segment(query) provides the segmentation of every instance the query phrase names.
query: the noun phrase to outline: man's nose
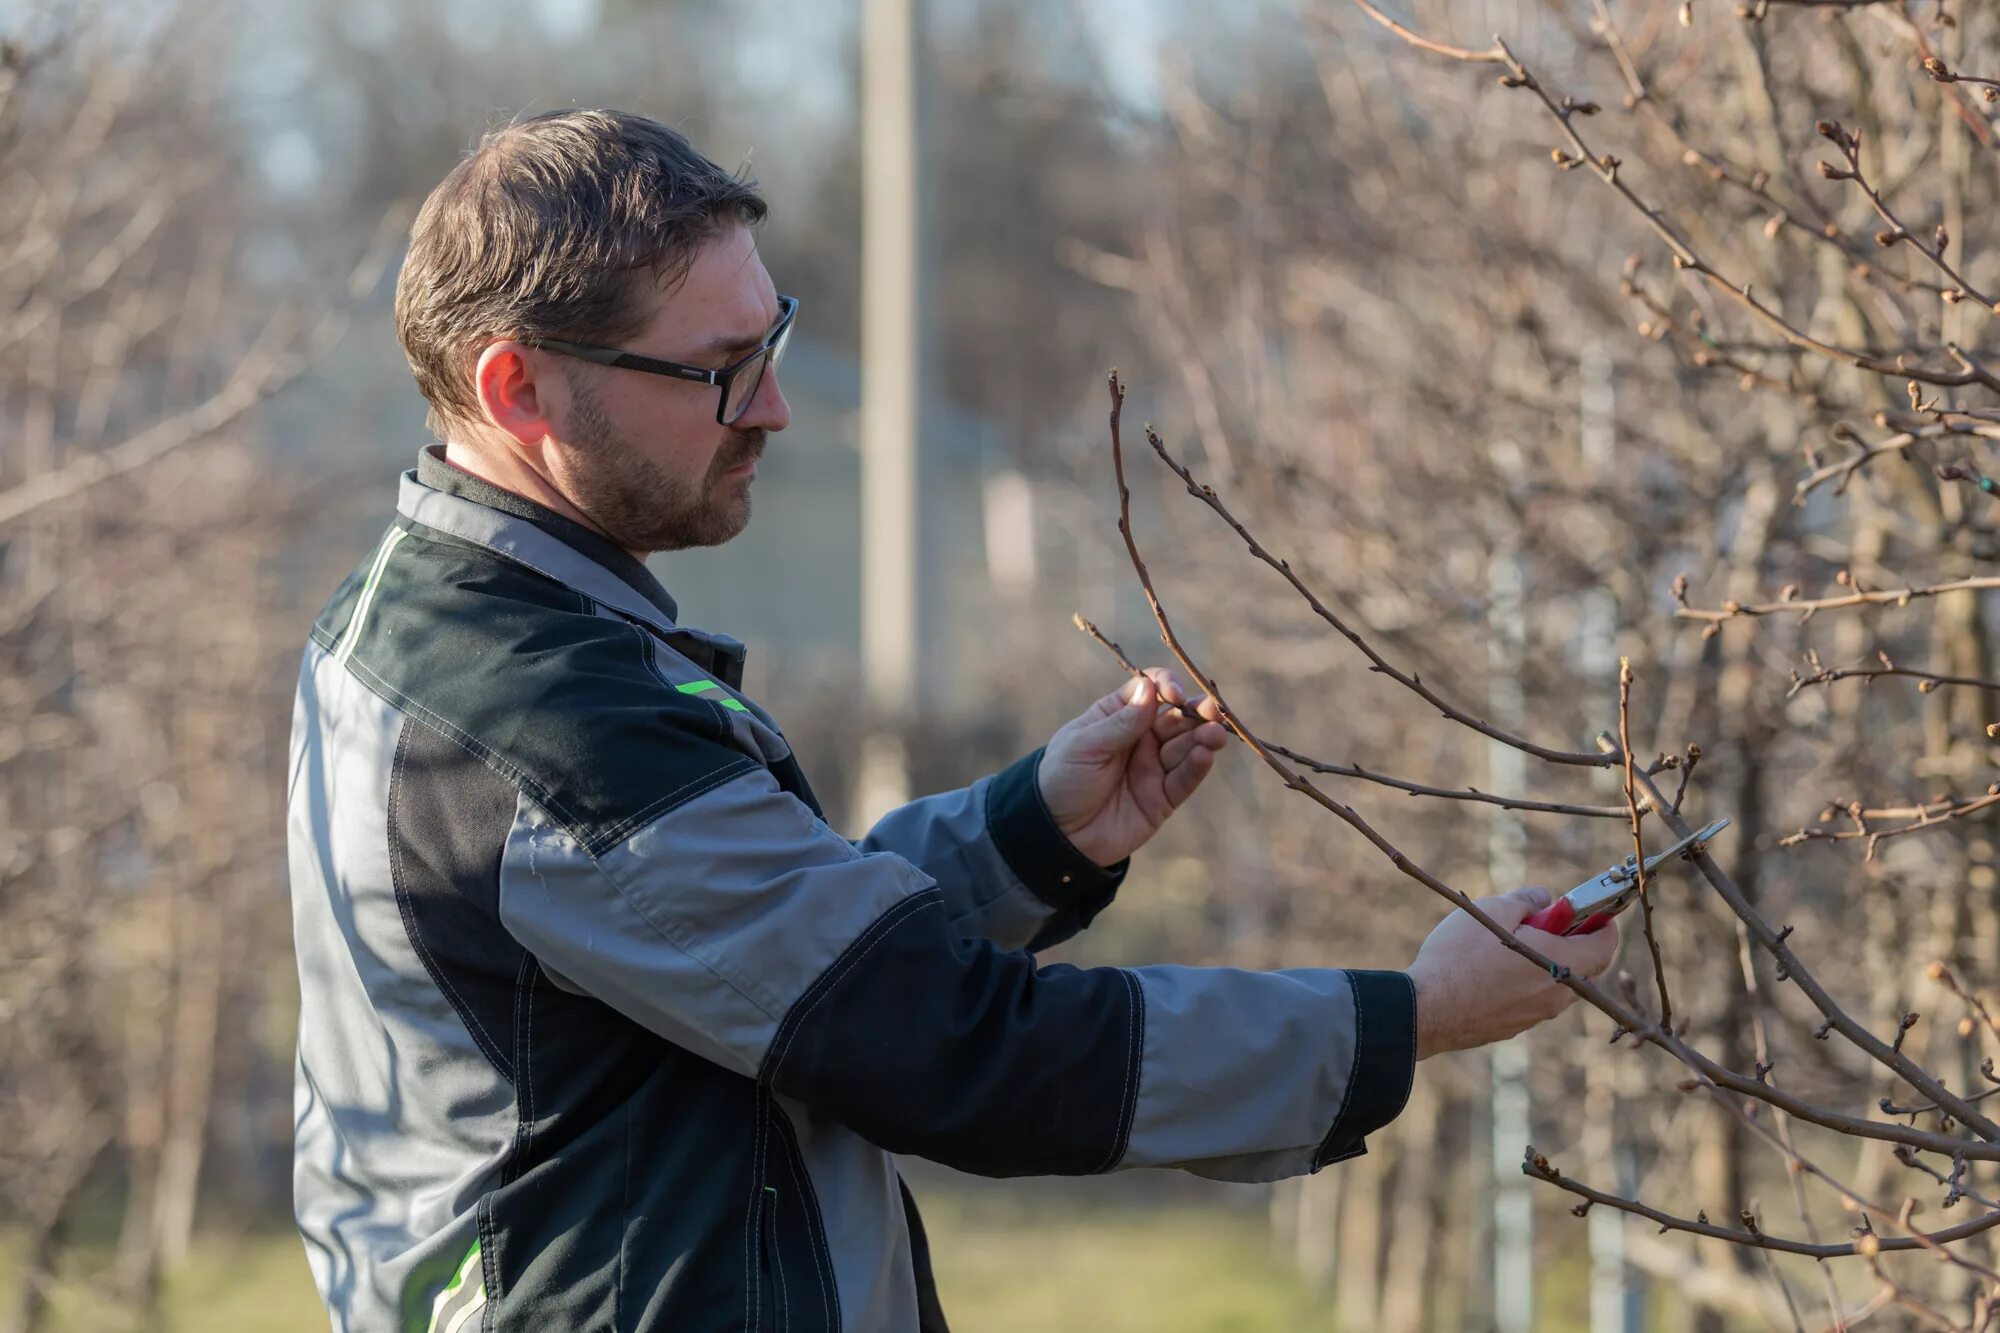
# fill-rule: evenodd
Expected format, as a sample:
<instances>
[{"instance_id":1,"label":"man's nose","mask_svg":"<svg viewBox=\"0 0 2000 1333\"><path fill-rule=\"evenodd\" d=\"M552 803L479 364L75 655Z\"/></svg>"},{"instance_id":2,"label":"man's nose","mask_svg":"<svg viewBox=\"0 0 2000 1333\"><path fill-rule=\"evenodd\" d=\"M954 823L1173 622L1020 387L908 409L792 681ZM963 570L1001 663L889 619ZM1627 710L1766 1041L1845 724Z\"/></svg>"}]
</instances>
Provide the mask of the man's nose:
<instances>
[{"instance_id":1,"label":"man's nose","mask_svg":"<svg viewBox=\"0 0 2000 1333\"><path fill-rule=\"evenodd\" d=\"M780 386L777 371L773 369L767 371L746 414L734 424L738 430L760 428L768 432L782 431L788 426L791 418L789 405Z\"/></svg>"}]
</instances>

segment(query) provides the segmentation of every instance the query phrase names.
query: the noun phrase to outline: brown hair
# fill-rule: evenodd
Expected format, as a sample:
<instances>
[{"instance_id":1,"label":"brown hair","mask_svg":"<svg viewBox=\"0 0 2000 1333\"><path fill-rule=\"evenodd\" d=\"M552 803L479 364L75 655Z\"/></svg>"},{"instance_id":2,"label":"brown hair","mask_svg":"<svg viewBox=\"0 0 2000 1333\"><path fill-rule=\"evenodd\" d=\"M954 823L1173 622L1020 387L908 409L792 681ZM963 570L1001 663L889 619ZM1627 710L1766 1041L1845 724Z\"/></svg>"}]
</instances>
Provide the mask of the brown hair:
<instances>
[{"instance_id":1,"label":"brown hair","mask_svg":"<svg viewBox=\"0 0 2000 1333\"><path fill-rule=\"evenodd\" d=\"M442 440L452 423L480 420L470 373L472 353L490 339L540 337L612 343L637 332L647 314L632 274L645 269L666 285L681 281L700 247L733 224L756 225L768 212L753 178L725 172L674 130L644 117L614 110L568 110L537 115L492 132L432 192L415 218L394 301L397 331L418 385L430 403L429 428Z\"/></svg>"}]
</instances>

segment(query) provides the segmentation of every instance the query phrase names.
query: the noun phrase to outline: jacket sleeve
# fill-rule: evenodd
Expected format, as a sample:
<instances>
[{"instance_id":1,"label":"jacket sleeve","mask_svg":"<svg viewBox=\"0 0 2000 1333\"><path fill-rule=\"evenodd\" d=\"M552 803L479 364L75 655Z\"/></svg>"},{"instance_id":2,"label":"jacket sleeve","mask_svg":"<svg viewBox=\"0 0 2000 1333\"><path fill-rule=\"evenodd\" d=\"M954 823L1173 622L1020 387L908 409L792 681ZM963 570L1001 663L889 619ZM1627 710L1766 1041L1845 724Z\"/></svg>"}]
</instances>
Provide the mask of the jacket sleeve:
<instances>
[{"instance_id":1,"label":"jacket sleeve","mask_svg":"<svg viewBox=\"0 0 2000 1333\"><path fill-rule=\"evenodd\" d=\"M999 773L967 787L914 801L886 814L856 846L864 853L891 852L914 864L938 886L948 920L962 934L982 936L1007 949L1052 947L1077 933L1111 902L1129 867L1129 858L1105 869L1077 851L1056 825L1041 796L1036 774L1043 751L1039 749Z\"/></svg>"},{"instance_id":2,"label":"jacket sleeve","mask_svg":"<svg viewBox=\"0 0 2000 1333\"><path fill-rule=\"evenodd\" d=\"M1363 1136L1401 1111L1414 1069L1414 995L1405 974L1311 969L1276 972L1170 967L1082 969L1038 961L964 932L937 881L903 856L857 847L826 826L761 767L724 775L595 856L524 794L501 859L500 917L523 944L569 981L662 1036L801 1102L882 1147L986 1175L1083 1174L1123 1167L1176 1166L1225 1179L1259 1181L1303 1173L1363 1150Z\"/></svg>"}]
</instances>

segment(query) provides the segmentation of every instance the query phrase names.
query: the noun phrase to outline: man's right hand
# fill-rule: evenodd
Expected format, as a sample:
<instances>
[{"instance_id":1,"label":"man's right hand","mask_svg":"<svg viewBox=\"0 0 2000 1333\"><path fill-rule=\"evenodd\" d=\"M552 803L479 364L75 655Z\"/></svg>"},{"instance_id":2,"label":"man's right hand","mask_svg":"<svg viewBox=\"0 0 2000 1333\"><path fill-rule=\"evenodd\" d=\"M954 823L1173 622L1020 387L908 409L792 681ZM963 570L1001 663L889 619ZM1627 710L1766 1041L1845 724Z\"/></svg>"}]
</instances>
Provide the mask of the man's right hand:
<instances>
[{"instance_id":1,"label":"man's right hand","mask_svg":"<svg viewBox=\"0 0 2000 1333\"><path fill-rule=\"evenodd\" d=\"M1441 1053L1486 1045L1515 1035L1564 1011L1576 995L1499 941L1463 910L1451 913L1428 936L1407 972L1415 988L1418 1060ZM1618 924L1586 934L1560 936L1520 925L1521 920L1551 903L1550 892L1536 885L1477 900L1477 905L1501 926L1512 930L1521 941L1580 977L1595 978L1608 968L1621 942Z\"/></svg>"}]
</instances>

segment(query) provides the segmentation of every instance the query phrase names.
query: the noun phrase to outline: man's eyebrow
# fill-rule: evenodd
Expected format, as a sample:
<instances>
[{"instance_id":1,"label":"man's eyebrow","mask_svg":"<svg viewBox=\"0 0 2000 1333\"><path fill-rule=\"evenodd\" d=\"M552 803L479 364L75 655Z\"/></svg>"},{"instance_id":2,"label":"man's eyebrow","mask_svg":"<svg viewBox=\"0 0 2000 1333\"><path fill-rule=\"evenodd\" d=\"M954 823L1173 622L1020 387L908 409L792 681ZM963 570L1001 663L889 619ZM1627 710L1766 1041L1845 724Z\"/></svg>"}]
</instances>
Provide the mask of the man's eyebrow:
<instances>
[{"instance_id":1,"label":"man's eyebrow","mask_svg":"<svg viewBox=\"0 0 2000 1333\"><path fill-rule=\"evenodd\" d=\"M728 352L747 352L761 345L777 322L777 316L770 323L753 334L745 336L727 333L714 335L700 344L691 355L705 356Z\"/></svg>"},{"instance_id":2,"label":"man's eyebrow","mask_svg":"<svg viewBox=\"0 0 2000 1333\"><path fill-rule=\"evenodd\" d=\"M769 332L767 328L747 337L730 334L715 335L699 345L693 355L704 356L727 352L748 351L761 344Z\"/></svg>"}]
</instances>

